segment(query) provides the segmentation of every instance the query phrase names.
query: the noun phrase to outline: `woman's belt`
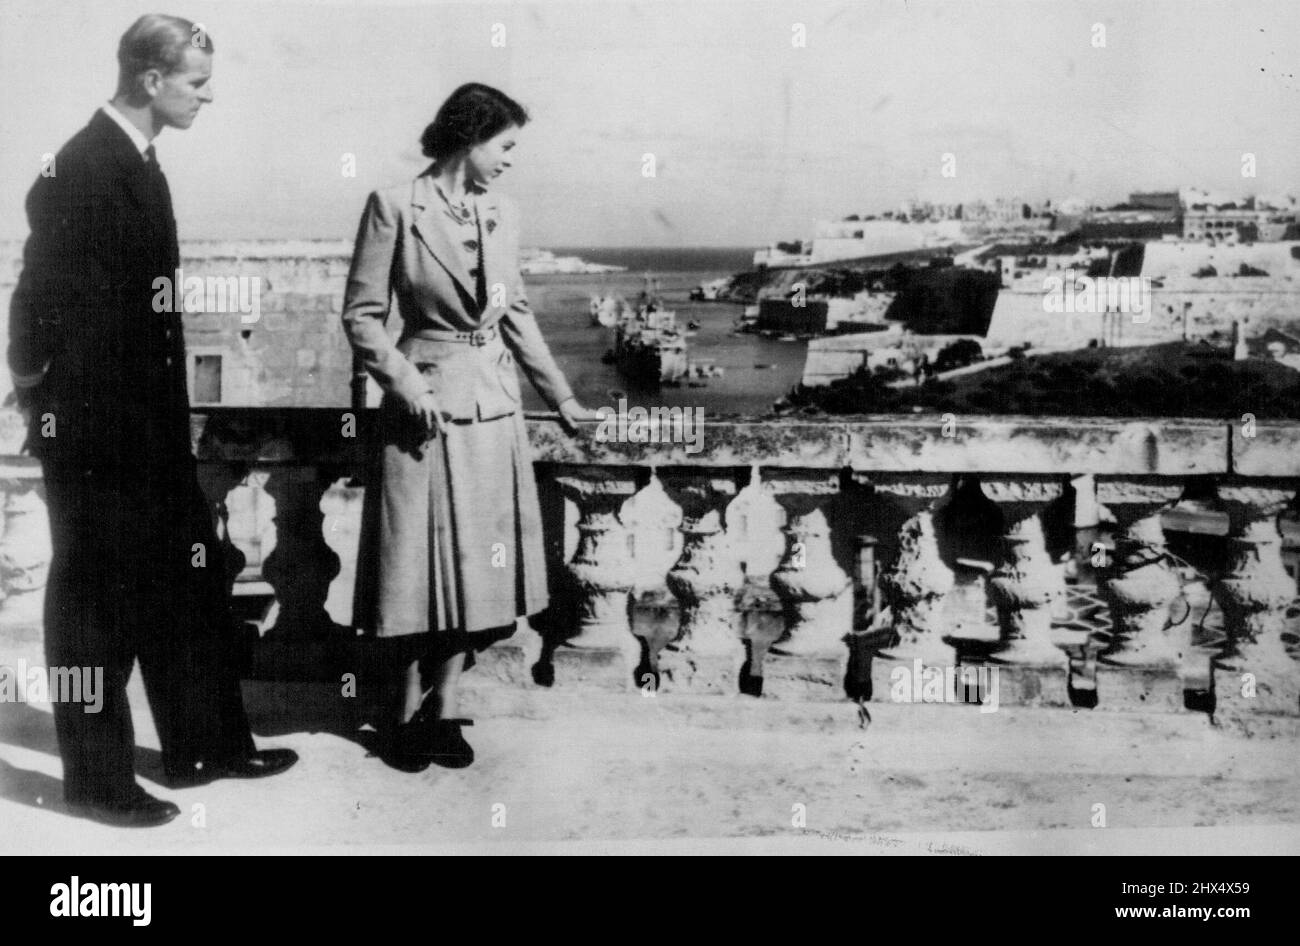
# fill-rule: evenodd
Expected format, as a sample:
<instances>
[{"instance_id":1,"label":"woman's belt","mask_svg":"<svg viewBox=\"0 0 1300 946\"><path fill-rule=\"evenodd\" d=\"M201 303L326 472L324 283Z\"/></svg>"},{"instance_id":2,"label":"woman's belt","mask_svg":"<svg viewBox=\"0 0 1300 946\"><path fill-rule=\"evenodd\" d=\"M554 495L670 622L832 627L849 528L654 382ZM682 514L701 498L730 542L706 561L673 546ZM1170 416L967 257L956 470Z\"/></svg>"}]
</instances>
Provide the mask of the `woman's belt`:
<instances>
[{"instance_id":1,"label":"woman's belt","mask_svg":"<svg viewBox=\"0 0 1300 946\"><path fill-rule=\"evenodd\" d=\"M496 326L492 325L485 329L468 332L459 332L447 330L423 329L411 333L408 338L442 342L458 342L480 347L496 339L500 334Z\"/></svg>"}]
</instances>

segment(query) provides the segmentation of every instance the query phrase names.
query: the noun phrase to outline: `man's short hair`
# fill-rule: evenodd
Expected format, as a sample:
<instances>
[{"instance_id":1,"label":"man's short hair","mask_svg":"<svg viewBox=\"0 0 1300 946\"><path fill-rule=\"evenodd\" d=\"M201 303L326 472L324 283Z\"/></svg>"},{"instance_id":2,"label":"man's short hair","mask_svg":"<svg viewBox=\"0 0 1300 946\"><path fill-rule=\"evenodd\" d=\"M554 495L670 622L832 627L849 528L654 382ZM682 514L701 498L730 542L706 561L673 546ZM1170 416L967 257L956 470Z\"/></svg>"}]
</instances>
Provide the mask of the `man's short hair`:
<instances>
[{"instance_id":1,"label":"man's short hair","mask_svg":"<svg viewBox=\"0 0 1300 946\"><path fill-rule=\"evenodd\" d=\"M180 17L161 14L147 14L136 20L121 37L118 50L119 75L118 94L131 92L140 74L155 68L165 75L169 75L181 68L187 48L199 48L210 54L213 50L212 41L202 26Z\"/></svg>"}]
</instances>

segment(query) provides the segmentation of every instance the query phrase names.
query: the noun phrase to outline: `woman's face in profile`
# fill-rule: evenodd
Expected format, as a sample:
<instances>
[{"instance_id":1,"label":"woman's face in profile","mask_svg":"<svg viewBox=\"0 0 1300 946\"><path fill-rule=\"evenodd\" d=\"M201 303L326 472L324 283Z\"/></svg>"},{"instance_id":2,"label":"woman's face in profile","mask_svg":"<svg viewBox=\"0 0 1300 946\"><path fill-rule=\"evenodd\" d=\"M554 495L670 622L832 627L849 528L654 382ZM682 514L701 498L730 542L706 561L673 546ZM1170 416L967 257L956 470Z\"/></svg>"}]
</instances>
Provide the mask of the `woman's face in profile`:
<instances>
[{"instance_id":1,"label":"woman's face in profile","mask_svg":"<svg viewBox=\"0 0 1300 946\"><path fill-rule=\"evenodd\" d=\"M485 186L511 166L511 153L515 147L519 126L510 125L493 137L472 147L468 152L467 163L467 171L476 182Z\"/></svg>"}]
</instances>

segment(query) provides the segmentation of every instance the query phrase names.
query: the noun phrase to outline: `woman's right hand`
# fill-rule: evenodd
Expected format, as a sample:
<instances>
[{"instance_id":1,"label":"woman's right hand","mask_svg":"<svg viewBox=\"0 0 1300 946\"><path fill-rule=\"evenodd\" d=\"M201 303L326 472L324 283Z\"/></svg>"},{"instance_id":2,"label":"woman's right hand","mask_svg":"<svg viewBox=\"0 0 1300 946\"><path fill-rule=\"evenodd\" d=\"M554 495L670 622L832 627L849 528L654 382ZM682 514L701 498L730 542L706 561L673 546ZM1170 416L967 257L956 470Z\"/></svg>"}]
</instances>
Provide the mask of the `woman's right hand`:
<instances>
[{"instance_id":1,"label":"woman's right hand","mask_svg":"<svg viewBox=\"0 0 1300 946\"><path fill-rule=\"evenodd\" d=\"M438 408L437 401L432 392L426 390L414 401L404 401L407 412L410 416L419 420L426 432L432 432L435 426L441 433L446 434L446 426L441 412Z\"/></svg>"}]
</instances>

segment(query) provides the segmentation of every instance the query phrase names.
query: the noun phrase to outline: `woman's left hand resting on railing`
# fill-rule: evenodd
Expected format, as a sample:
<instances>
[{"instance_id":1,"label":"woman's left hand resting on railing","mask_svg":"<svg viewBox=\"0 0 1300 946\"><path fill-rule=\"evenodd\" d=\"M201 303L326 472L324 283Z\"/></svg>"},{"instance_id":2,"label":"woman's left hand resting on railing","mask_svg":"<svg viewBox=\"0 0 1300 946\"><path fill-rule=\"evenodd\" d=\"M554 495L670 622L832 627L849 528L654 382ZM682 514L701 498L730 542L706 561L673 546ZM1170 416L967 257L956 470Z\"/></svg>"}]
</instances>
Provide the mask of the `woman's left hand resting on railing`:
<instances>
[{"instance_id":1,"label":"woman's left hand resting on railing","mask_svg":"<svg viewBox=\"0 0 1300 946\"><path fill-rule=\"evenodd\" d=\"M560 404L557 409L559 413L561 423L568 434L572 435L576 433L580 422L602 420L601 416L598 411L587 408L580 404L575 397L570 397Z\"/></svg>"}]
</instances>

